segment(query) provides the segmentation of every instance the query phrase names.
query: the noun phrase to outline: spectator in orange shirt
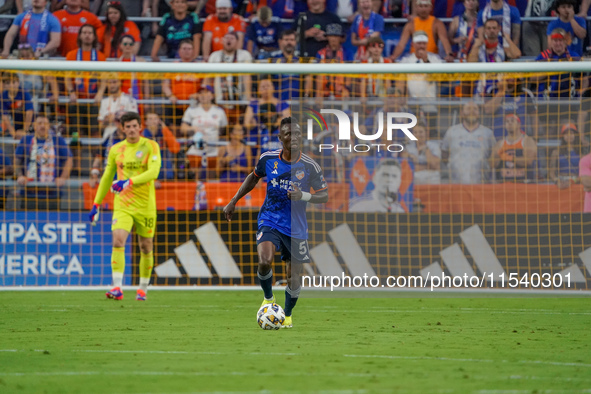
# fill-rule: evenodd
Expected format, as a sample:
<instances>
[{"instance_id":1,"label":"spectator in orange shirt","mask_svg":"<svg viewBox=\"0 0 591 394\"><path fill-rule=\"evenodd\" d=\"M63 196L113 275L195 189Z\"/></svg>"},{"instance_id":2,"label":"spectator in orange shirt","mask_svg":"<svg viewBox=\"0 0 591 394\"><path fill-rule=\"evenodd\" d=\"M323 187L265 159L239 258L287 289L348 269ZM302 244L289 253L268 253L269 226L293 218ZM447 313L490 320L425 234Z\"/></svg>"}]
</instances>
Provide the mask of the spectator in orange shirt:
<instances>
[{"instance_id":1,"label":"spectator in orange shirt","mask_svg":"<svg viewBox=\"0 0 591 394\"><path fill-rule=\"evenodd\" d=\"M97 92L105 90L97 78L91 78L86 75L85 76L76 78L74 82L69 78L65 78L65 84L71 102L68 107L69 119L69 126L75 128L72 132L77 132L82 125L89 126L89 134L98 133L98 106L94 103L77 103L77 99L93 99L98 100L102 98ZM95 28L89 24L85 24L80 28L77 42L79 47L71 51L66 55L66 60L71 61L106 61L106 56L97 50L98 42Z\"/></svg>"},{"instance_id":2,"label":"spectator in orange shirt","mask_svg":"<svg viewBox=\"0 0 591 394\"><path fill-rule=\"evenodd\" d=\"M171 104L166 106L165 113L166 122L171 125L171 129L176 132L181 122L184 112L189 105L177 105L179 100L185 101L197 98L197 94L202 80L193 74L181 73L176 75L170 80L162 80L162 90L165 96L170 100ZM193 43L190 39L180 42L179 50L180 62L194 62L195 57Z\"/></svg>"},{"instance_id":3,"label":"spectator in orange shirt","mask_svg":"<svg viewBox=\"0 0 591 394\"><path fill-rule=\"evenodd\" d=\"M59 49L61 56L66 57L69 52L77 49L78 34L82 26L87 24L93 26L95 30L100 28L102 24L96 16L90 12L85 10L81 6L81 0L66 0L66 8L55 12L54 15L60 22L62 29L61 43Z\"/></svg>"},{"instance_id":4,"label":"spectator in orange shirt","mask_svg":"<svg viewBox=\"0 0 591 394\"><path fill-rule=\"evenodd\" d=\"M238 35L238 43L237 48L244 48L244 36L246 28L246 24L242 17L232 13L232 4L230 0L216 0L216 14L208 16L203 25L203 53L204 61L208 60L210 54L223 49L223 38L228 32L235 31Z\"/></svg>"},{"instance_id":5,"label":"spectator in orange shirt","mask_svg":"<svg viewBox=\"0 0 591 394\"><path fill-rule=\"evenodd\" d=\"M427 47L427 51L434 54L439 54L438 45L440 41L446 53L445 61L453 62L452 49L449 42L446 28L442 21L430 14L433 8L431 0L416 0L416 14L405 26L403 30L399 41L391 57L392 60L396 60L405 52L407 44L416 31L422 31L426 33L428 38ZM411 45L411 54L415 51L414 45Z\"/></svg>"},{"instance_id":6,"label":"spectator in orange shirt","mask_svg":"<svg viewBox=\"0 0 591 394\"><path fill-rule=\"evenodd\" d=\"M113 58L120 57L122 53L119 48L119 44L123 35L129 35L133 37L134 41L133 53L137 54L141 44L140 32L136 24L132 21L127 20L127 16L123 7L119 1L112 1L108 3L106 20L102 26L97 30L97 34L99 43L99 49L108 57Z\"/></svg>"}]
</instances>

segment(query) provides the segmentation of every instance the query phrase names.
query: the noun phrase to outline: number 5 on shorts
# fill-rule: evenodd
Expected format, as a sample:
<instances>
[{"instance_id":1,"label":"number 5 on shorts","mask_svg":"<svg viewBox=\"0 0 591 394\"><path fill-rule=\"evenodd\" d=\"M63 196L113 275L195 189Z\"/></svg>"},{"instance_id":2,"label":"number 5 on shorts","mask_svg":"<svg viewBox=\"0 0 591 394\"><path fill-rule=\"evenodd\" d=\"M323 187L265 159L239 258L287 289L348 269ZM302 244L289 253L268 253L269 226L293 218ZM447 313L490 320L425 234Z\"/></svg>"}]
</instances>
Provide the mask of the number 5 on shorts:
<instances>
[{"instance_id":1,"label":"number 5 on shorts","mask_svg":"<svg viewBox=\"0 0 591 394\"><path fill-rule=\"evenodd\" d=\"M299 251L301 256L302 256L306 255L307 251L307 241L302 241L299 245Z\"/></svg>"}]
</instances>

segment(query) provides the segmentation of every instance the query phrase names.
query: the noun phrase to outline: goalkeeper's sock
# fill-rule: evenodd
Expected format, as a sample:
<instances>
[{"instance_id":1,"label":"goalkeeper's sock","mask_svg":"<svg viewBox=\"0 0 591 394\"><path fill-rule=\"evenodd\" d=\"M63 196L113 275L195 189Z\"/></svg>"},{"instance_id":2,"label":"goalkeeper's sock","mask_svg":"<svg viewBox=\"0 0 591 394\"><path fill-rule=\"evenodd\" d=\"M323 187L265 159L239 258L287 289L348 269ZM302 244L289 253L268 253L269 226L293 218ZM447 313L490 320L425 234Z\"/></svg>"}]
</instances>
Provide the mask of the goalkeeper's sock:
<instances>
[{"instance_id":1,"label":"goalkeeper's sock","mask_svg":"<svg viewBox=\"0 0 591 394\"><path fill-rule=\"evenodd\" d=\"M261 287L263 290L264 294L264 298L267 300L271 300L273 297L272 285L273 281L273 272L271 268L267 274L263 275L262 275L257 270L257 275L260 281Z\"/></svg>"},{"instance_id":2,"label":"goalkeeper's sock","mask_svg":"<svg viewBox=\"0 0 591 394\"><path fill-rule=\"evenodd\" d=\"M153 252L147 254L141 253L140 256L140 289L147 293L148 286L150 279L154 263Z\"/></svg>"},{"instance_id":3,"label":"goalkeeper's sock","mask_svg":"<svg viewBox=\"0 0 591 394\"><path fill-rule=\"evenodd\" d=\"M294 290L293 290L287 285L285 289L285 307L284 311L286 316L291 316L293 308L295 307L298 300L301 288L301 285L298 289Z\"/></svg>"},{"instance_id":4,"label":"goalkeeper's sock","mask_svg":"<svg viewBox=\"0 0 591 394\"><path fill-rule=\"evenodd\" d=\"M122 285L123 278L125 267L125 247L112 247L112 256L111 260L112 272L113 283L114 287L121 287Z\"/></svg>"}]
</instances>

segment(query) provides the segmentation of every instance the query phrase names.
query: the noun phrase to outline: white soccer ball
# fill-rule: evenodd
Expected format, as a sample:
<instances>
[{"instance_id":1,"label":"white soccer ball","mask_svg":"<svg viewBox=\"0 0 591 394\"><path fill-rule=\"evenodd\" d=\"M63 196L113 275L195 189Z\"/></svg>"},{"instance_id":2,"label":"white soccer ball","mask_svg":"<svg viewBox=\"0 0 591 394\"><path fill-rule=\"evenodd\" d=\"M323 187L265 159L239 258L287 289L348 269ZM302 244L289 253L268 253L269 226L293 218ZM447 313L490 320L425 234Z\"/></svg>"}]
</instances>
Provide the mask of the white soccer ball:
<instances>
[{"instance_id":1,"label":"white soccer ball","mask_svg":"<svg viewBox=\"0 0 591 394\"><path fill-rule=\"evenodd\" d=\"M265 330L276 330L281 328L285 319L285 313L281 306L275 303L270 303L262 306L257 313L257 322L260 327Z\"/></svg>"}]
</instances>

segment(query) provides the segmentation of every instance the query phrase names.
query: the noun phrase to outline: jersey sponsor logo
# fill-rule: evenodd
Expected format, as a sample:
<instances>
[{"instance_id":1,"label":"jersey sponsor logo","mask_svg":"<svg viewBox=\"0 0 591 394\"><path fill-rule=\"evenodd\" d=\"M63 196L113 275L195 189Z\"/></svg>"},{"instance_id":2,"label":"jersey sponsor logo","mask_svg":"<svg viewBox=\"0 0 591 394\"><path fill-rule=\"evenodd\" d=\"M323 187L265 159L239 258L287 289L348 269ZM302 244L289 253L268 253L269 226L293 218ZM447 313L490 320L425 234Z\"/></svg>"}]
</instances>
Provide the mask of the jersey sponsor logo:
<instances>
[{"instance_id":1,"label":"jersey sponsor logo","mask_svg":"<svg viewBox=\"0 0 591 394\"><path fill-rule=\"evenodd\" d=\"M295 175L298 180L302 180L303 179L305 175L304 171L300 170L298 170Z\"/></svg>"},{"instance_id":2,"label":"jersey sponsor logo","mask_svg":"<svg viewBox=\"0 0 591 394\"><path fill-rule=\"evenodd\" d=\"M273 169L272 174L276 174L277 176L278 172L278 162L276 161L275 160Z\"/></svg>"}]
</instances>

